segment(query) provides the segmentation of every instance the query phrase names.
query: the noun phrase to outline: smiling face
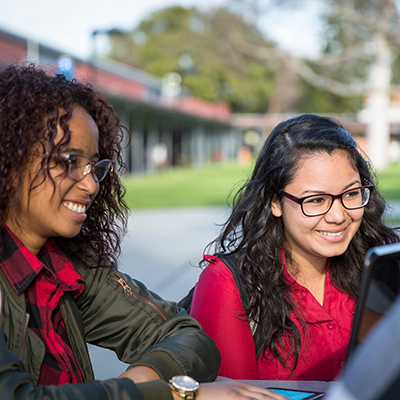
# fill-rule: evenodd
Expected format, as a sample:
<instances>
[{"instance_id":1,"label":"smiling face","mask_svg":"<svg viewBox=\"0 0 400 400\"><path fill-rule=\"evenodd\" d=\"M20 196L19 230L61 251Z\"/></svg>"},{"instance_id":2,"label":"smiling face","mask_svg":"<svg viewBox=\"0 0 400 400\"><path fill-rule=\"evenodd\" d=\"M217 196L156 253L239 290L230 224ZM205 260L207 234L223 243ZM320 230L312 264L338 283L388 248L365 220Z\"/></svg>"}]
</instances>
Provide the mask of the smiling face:
<instances>
[{"instance_id":1,"label":"smiling face","mask_svg":"<svg viewBox=\"0 0 400 400\"><path fill-rule=\"evenodd\" d=\"M326 265L327 258L343 254L360 226L363 215L363 209L349 210L345 209L339 199L336 199L328 213L320 216L308 217L303 214L300 205L287 198L283 197L282 203L276 201L272 203L272 212L275 217L282 217L283 221L287 245L291 252L292 259L300 269L304 266ZM304 156L299 162L297 171L292 181L283 190L299 198L306 196L325 193L337 195L349 189L361 186L362 184L360 176L351 163L346 152L342 151L336 151L331 154L319 153Z\"/></svg>"},{"instance_id":2,"label":"smiling face","mask_svg":"<svg viewBox=\"0 0 400 400\"><path fill-rule=\"evenodd\" d=\"M61 163L50 169L50 173L55 183L55 190L51 180L46 177L42 183L42 174L39 178L40 185L29 192L30 185L36 173L40 168L42 154L33 154L33 158L23 176L21 201L17 208L17 221L10 217L6 219L6 224L33 253L37 254L45 242L50 237L61 237L72 238L79 234L81 227L86 218L86 213L98 192L99 187L90 173L78 182L73 180L65 173L66 163ZM95 122L83 108L75 105L69 124L71 139L66 148L62 148L62 152L67 153L81 154L89 158L93 162L98 162L98 151L99 133ZM61 140L63 135L60 127L56 140Z\"/></svg>"}]
</instances>

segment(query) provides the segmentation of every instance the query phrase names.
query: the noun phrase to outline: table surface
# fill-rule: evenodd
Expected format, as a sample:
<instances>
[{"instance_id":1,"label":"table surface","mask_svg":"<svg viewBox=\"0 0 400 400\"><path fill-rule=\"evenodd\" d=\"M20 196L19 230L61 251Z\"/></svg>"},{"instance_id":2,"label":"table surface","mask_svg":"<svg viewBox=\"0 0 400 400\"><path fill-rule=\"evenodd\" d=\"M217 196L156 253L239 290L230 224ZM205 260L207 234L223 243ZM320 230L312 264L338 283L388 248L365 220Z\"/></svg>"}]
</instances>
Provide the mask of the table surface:
<instances>
[{"instance_id":1,"label":"table surface","mask_svg":"<svg viewBox=\"0 0 400 400\"><path fill-rule=\"evenodd\" d=\"M240 380L249 384L266 388L272 387L277 388L283 388L296 390L300 390L320 392L326 392L330 386L334 384L334 382L318 381L298 381L288 380L284 381L280 380ZM225 380L230 378L218 377L217 380Z\"/></svg>"}]
</instances>

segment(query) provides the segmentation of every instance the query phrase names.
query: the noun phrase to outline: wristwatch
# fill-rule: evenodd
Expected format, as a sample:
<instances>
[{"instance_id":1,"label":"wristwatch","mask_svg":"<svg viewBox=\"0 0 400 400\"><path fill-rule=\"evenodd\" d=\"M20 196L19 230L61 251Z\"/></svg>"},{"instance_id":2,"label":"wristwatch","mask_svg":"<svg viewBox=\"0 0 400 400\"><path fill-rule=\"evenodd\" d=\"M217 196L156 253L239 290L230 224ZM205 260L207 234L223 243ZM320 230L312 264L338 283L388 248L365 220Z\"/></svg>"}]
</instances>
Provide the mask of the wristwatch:
<instances>
[{"instance_id":1,"label":"wristwatch","mask_svg":"<svg viewBox=\"0 0 400 400\"><path fill-rule=\"evenodd\" d=\"M198 394L199 384L196 380L188 376L182 375L172 377L169 383L172 391L178 393L181 398L188 400L194 400Z\"/></svg>"}]
</instances>

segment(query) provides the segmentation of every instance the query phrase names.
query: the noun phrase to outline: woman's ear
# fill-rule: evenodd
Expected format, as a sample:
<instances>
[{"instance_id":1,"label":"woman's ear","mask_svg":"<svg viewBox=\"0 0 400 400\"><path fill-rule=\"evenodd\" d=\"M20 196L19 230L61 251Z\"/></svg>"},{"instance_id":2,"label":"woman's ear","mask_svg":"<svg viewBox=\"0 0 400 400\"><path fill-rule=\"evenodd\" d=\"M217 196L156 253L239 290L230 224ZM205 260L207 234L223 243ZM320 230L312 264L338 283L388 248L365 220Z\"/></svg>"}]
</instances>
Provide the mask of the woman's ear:
<instances>
[{"instance_id":1,"label":"woman's ear","mask_svg":"<svg viewBox=\"0 0 400 400\"><path fill-rule=\"evenodd\" d=\"M282 215L282 209L280 201L276 199L276 197L275 196L271 203L271 208L272 214L276 217L281 217Z\"/></svg>"}]
</instances>

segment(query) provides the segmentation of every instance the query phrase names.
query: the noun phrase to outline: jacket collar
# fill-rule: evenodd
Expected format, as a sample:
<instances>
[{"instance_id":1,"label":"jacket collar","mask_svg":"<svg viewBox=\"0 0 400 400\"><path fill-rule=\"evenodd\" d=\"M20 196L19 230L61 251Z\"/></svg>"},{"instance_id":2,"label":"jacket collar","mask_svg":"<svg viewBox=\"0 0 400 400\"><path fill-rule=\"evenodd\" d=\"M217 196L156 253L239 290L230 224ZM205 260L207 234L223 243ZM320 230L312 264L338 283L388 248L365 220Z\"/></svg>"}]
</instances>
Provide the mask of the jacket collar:
<instances>
[{"instance_id":1,"label":"jacket collar","mask_svg":"<svg viewBox=\"0 0 400 400\"><path fill-rule=\"evenodd\" d=\"M85 289L84 281L64 252L57 246L53 239L48 239L38 256L34 255L6 225L6 229L2 241L2 250L0 253L0 265L15 291L19 295L24 292L33 281L42 271L47 274L51 274L62 290L67 291L72 291L75 298Z\"/></svg>"}]
</instances>

